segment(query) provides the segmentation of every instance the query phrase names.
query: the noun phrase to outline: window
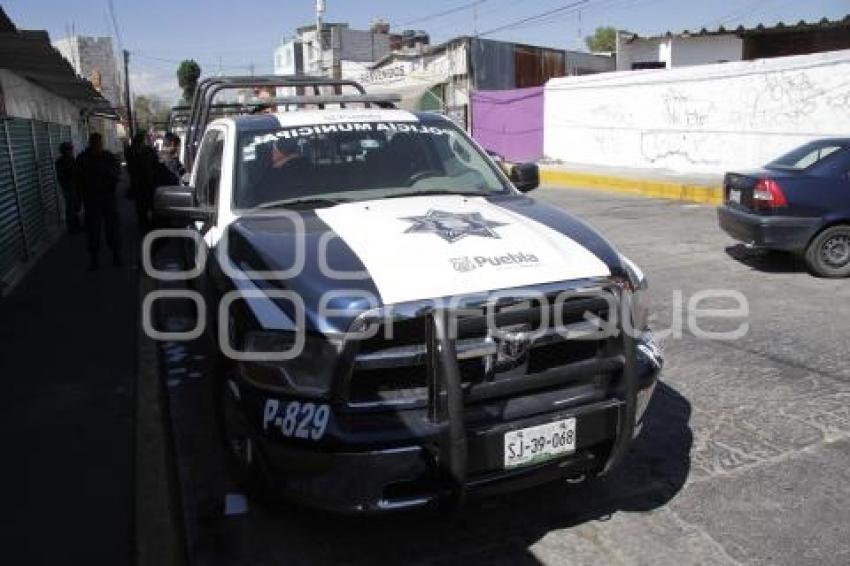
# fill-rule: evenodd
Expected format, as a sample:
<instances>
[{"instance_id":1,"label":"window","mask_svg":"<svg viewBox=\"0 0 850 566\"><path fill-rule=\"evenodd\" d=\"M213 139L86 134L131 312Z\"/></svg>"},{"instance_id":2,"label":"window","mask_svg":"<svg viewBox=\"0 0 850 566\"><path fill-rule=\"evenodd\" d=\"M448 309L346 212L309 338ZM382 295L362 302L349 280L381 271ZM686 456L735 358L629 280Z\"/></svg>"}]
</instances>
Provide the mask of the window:
<instances>
[{"instance_id":1,"label":"window","mask_svg":"<svg viewBox=\"0 0 850 566\"><path fill-rule=\"evenodd\" d=\"M632 70L662 69L665 69L667 66L665 62L661 61L645 61L643 62L634 62L631 66Z\"/></svg>"},{"instance_id":2,"label":"window","mask_svg":"<svg viewBox=\"0 0 850 566\"><path fill-rule=\"evenodd\" d=\"M277 128L246 133L239 137L234 202L236 208L243 209L295 200L315 199L342 201L377 199L425 192L432 194L459 192L486 195L509 192L509 187L463 132L444 119L404 122L364 122L306 125L298 127Z\"/></svg>"},{"instance_id":3,"label":"window","mask_svg":"<svg viewBox=\"0 0 850 566\"><path fill-rule=\"evenodd\" d=\"M848 146L832 141L827 140L808 143L786 154L767 165L767 169L803 170L808 169L820 163L828 157L845 148Z\"/></svg>"},{"instance_id":4,"label":"window","mask_svg":"<svg viewBox=\"0 0 850 566\"><path fill-rule=\"evenodd\" d=\"M196 193L199 204L213 206L215 205L219 189L224 149L224 132L215 129L207 132L203 138L196 167L195 186Z\"/></svg>"}]
</instances>

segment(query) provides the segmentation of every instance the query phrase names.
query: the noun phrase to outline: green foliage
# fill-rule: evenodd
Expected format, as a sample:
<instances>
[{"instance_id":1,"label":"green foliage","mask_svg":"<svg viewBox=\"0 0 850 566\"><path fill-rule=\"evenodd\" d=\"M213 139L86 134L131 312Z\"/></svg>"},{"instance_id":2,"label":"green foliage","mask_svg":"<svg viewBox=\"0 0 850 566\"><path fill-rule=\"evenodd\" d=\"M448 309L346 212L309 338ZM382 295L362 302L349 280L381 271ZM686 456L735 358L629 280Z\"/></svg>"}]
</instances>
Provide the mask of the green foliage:
<instances>
[{"instance_id":1,"label":"green foliage","mask_svg":"<svg viewBox=\"0 0 850 566\"><path fill-rule=\"evenodd\" d=\"M135 123L139 129L150 131L163 128L162 122L167 122L169 110L168 104L162 99L156 96L136 95L133 100L134 116Z\"/></svg>"},{"instance_id":2,"label":"green foliage","mask_svg":"<svg viewBox=\"0 0 850 566\"><path fill-rule=\"evenodd\" d=\"M616 51L616 37L617 33L615 28L610 26L596 28L594 34L585 38L585 42L590 52L612 52Z\"/></svg>"},{"instance_id":3,"label":"green foliage","mask_svg":"<svg viewBox=\"0 0 850 566\"><path fill-rule=\"evenodd\" d=\"M186 103L191 103L194 93L197 87L198 81L201 75L201 69L196 61L188 59L181 62L177 70L177 75L178 83L183 92L183 98Z\"/></svg>"}]
</instances>

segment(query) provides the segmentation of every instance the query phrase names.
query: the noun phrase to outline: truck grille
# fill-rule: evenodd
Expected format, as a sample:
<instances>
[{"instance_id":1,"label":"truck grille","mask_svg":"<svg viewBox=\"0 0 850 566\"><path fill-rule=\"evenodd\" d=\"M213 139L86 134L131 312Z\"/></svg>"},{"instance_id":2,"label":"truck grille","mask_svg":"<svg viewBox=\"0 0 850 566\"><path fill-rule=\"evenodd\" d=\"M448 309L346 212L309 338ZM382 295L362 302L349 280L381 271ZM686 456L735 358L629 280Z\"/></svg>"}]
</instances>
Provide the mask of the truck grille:
<instances>
[{"instance_id":1,"label":"truck grille","mask_svg":"<svg viewBox=\"0 0 850 566\"><path fill-rule=\"evenodd\" d=\"M610 296L571 299L559 305L560 317L556 318L552 303L536 304L515 304L497 311L493 317L497 331L488 330L487 314L464 311L458 314L456 350L466 404L546 390L591 385L603 393L623 369L622 345L619 339L587 335L599 327L584 317L587 313L604 321L609 321L609 309L615 304L613 291L605 291ZM356 342L357 349L348 384L348 401L351 406L390 407L425 405L428 399L426 338L428 319L423 316L394 321L389 328L381 324L373 336ZM516 346L511 345L512 338L533 330L535 338L518 340Z\"/></svg>"}]
</instances>

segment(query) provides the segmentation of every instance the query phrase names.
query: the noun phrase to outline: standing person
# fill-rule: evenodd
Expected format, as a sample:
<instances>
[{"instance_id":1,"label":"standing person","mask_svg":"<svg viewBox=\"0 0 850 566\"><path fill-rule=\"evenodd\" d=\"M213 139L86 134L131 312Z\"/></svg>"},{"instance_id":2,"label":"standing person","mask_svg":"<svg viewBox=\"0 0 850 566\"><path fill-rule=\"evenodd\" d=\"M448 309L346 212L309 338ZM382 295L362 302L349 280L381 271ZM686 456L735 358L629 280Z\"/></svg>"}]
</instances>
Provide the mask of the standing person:
<instances>
[{"instance_id":1,"label":"standing person","mask_svg":"<svg viewBox=\"0 0 850 566\"><path fill-rule=\"evenodd\" d=\"M161 179L159 185L177 185L181 183L182 178L187 171L179 159L181 139L175 134L170 132L165 135L163 142L163 150L160 156L160 160L170 174L167 178Z\"/></svg>"},{"instance_id":2,"label":"standing person","mask_svg":"<svg viewBox=\"0 0 850 566\"><path fill-rule=\"evenodd\" d=\"M66 141L59 144L59 151L60 155L55 163L55 168L58 182L62 191L64 198L66 223L69 233L73 234L81 231L81 227L79 217L81 206L80 196L75 183L75 163L72 144Z\"/></svg>"},{"instance_id":3,"label":"standing person","mask_svg":"<svg viewBox=\"0 0 850 566\"><path fill-rule=\"evenodd\" d=\"M146 132L139 132L134 136L126 156L129 176L130 176L130 192L136 206L137 219L140 232L144 235L150 228L150 218L158 159L152 147L148 144Z\"/></svg>"},{"instance_id":4,"label":"standing person","mask_svg":"<svg viewBox=\"0 0 850 566\"><path fill-rule=\"evenodd\" d=\"M120 165L116 157L110 152L104 149L102 136L98 133L92 133L89 137L88 147L76 158L76 180L83 202L90 260L89 271L99 269L99 252L101 241L101 228L105 228L106 240L112 251L114 265L121 266L121 260L116 191L120 175Z\"/></svg>"}]
</instances>

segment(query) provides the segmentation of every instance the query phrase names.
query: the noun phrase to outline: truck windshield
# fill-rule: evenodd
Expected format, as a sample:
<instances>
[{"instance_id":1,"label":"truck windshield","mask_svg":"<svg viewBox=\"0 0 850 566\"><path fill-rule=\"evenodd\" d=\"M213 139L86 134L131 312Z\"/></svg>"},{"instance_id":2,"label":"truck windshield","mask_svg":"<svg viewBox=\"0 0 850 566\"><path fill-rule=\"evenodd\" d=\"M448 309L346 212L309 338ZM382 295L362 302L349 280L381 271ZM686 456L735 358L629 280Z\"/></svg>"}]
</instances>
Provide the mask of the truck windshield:
<instances>
[{"instance_id":1,"label":"truck windshield","mask_svg":"<svg viewBox=\"0 0 850 566\"><path fill-rule=\"evenodd\" d=\"M491 195L512 190L480 152L459 129L445 121L413 122L360 122L319 124L248 132L239 137L237 160L238 166L234 200L235 208L242 209L293 203L325 205L340 201L366 200L408 195L452 193Z\"/></svg>"}]
</instances>

